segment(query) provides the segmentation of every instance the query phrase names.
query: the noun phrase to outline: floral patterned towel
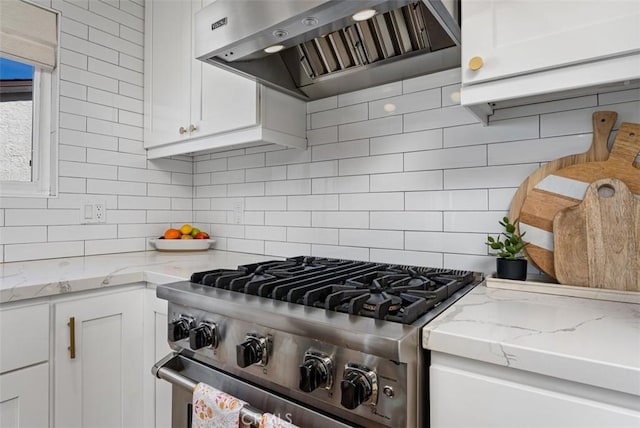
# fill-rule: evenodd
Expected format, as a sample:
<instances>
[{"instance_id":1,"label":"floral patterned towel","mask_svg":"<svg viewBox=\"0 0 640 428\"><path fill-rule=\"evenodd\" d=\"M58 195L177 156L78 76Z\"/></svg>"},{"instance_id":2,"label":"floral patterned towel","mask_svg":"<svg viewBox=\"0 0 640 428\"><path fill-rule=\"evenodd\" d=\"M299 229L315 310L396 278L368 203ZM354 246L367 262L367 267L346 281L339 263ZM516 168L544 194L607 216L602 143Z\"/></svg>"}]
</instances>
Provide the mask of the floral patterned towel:
<instances>
[{"instance_id":1,"label":"floral patterned towel","mask_svg":"<svg viewBox=\"0 0 640 428\"><path fill-rule=\"evenodd\" d=\"M261 418L259 428L299 428L288 421L282 419L279 417L269 413L264 413Z\"/></svg>"},{"instance_id":2,"label":"floral patterned towel","mask_svg":"<svg viewBox=\"0 0 640 428\"><path fill-rule=\"evenodd\" d=\"M218 390L204 383L199 383L194 390L193 395L193 407L192 428L235 428L239 427L239 423L240 411L246 403L224 392Z\"/></svg>"}]
</instances>

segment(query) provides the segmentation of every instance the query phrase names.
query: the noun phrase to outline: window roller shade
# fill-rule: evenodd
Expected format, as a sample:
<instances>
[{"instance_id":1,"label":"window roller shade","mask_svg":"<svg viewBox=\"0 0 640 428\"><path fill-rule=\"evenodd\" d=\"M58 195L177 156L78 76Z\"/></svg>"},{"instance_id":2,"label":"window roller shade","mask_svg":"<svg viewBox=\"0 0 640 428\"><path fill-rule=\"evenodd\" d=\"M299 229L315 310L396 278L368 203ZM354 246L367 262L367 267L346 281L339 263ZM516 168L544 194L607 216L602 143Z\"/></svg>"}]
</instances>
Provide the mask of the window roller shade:
<instances>
[{"instance_id":1,"label":"window roller shade","mask_svg":"<svg viewBox=\"0 0 640 428\"><path fill-rule=\"evenodd\" d=\"M33 64L49 70L55 69L58 37L58 13L21 0L0 0L0 53L20 61Z\"/></svg>"}]
</instances>

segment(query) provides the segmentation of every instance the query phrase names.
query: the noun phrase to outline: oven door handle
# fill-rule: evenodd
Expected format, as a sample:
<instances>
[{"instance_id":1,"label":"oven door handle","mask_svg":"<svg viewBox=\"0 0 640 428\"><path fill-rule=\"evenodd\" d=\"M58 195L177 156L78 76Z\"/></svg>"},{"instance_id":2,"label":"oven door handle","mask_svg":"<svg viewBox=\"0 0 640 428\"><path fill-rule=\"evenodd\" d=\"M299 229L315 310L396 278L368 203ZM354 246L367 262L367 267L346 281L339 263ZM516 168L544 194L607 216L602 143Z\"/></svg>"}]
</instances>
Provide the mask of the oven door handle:
<instances>
[{"instance_id":1,"label":"oven door handle","mask_svg":"<svg viewBox=\"0 0 640 428\"><path fill-rule=\"evenodd\" d=\"M179 354L170 353L154 365L151 370L153 375L170 383L191 391L195 389L198 383L190 378L184 376L179 372L183 368L181 363ZM249 405L244 405L240 411L240 418L245 424L248 422L253 426L259 426L262 415L264 412Z\"/></svg>"}]
</instances>

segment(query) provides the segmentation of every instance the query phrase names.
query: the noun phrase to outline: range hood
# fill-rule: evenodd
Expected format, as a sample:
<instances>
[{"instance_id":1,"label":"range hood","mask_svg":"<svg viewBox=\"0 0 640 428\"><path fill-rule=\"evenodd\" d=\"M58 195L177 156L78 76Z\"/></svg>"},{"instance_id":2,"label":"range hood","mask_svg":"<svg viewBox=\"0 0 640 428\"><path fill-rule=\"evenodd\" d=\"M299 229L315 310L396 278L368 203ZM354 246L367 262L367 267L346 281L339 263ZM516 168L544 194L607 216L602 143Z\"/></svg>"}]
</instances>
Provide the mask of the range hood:
<instances>
[{"instance_id":1,"label":"range hood","mask_svg":"<svg viewBox=\"0 0 640 428\"><path fill-rule=\"evenodd\" d=\"M312 100L452 68L460 66L460 53L459 0L428 0L420 1L338 0L218 0L196 13L195 22L195 54L198 59L257 80L266 85L305 100ZM354 20L353 15L367 9L374 11L372 17L359 21Z\"/></svg>"}]
</instances>

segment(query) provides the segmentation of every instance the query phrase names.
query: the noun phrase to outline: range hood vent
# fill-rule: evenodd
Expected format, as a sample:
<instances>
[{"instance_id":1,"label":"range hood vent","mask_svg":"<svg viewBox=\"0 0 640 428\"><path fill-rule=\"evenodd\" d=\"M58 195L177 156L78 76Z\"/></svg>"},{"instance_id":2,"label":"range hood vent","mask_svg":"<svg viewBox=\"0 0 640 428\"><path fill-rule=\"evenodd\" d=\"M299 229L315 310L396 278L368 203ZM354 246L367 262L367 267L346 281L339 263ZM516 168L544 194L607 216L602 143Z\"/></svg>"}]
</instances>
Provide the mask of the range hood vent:
<instances>
[{"instance_id":1,"label":"range hood vent","mask_svg":"<svg viewBox=\"0 0 640 428\"><path fill-rule=\"evenodd\" d=\"M255 79L265 84L303 99L311 100L456 67L460 64L459 34L457 1L446 5L440 1L373 1L359 0L325 1L303 0L263 0L258 2L241 0L217 0L196 15L196 55L198 59ZM357 22L352 19L354 12L370 7L377 12L372 18ZM276 53L266 53L264 49L279 45L283 48Z\"/></svg>"}]
</instances>

